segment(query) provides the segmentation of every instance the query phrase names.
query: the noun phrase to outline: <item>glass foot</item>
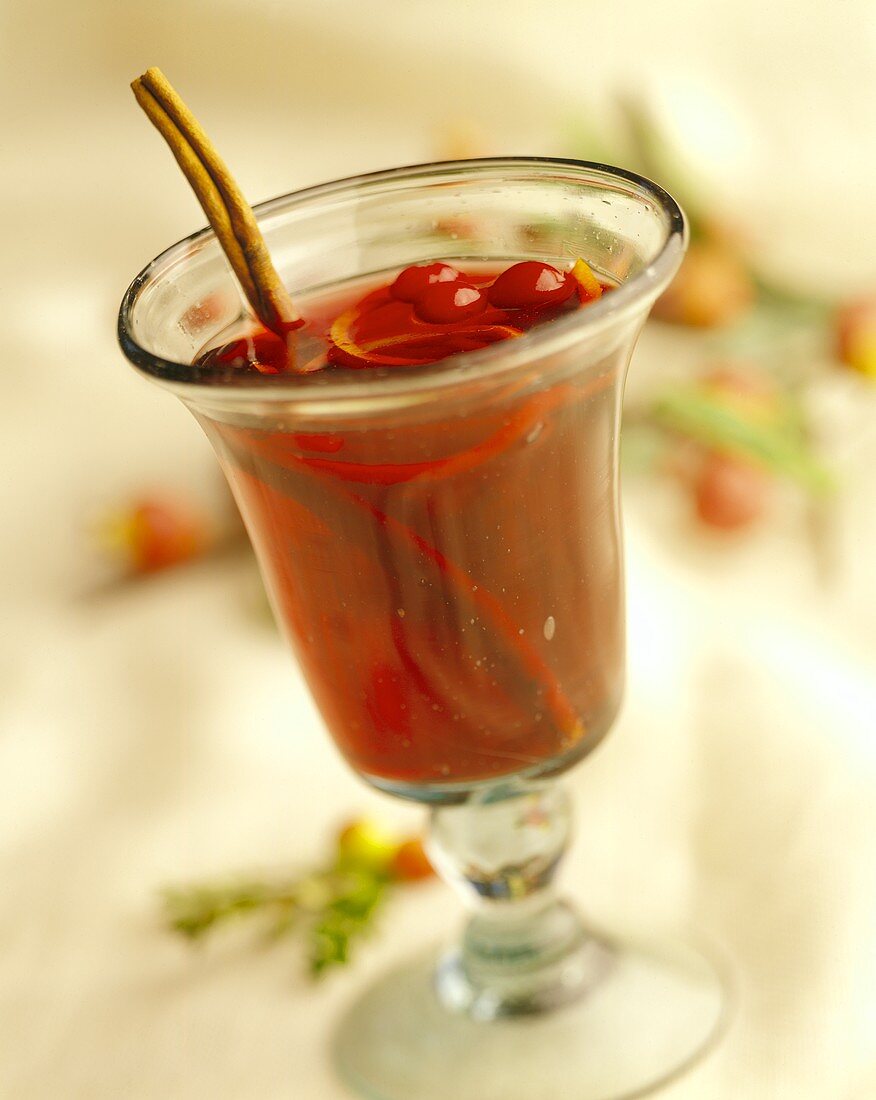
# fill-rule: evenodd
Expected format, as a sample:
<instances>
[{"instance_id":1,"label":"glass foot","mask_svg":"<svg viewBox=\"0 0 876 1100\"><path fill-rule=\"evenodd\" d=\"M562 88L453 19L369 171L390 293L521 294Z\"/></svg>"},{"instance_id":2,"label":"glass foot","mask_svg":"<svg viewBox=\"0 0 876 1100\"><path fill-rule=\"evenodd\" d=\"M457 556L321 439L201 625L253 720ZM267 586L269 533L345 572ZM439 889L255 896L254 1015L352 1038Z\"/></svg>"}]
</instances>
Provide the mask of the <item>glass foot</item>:
<instances>
[{"instance_id":1,"label":"glass foot","mask_svg":"<svg viewBox=\"0 0 876 1100\"><path fill-rule=\"evenodd\" d=\"M695 949L676 943L638 945L594 940L601 961L585 991L574 1003L541 1014L481 1022L465 1012L449 1012L434 994L436 955L415 960L385 976L359 999L342 1020L334 1039L334 1055L342 1077L359 1095L374 1100L532 1100L620 1100L643 1096L684 1072L713 1046L727 1017L725 987L712 963Z\"/></svg>"}]
</instances>

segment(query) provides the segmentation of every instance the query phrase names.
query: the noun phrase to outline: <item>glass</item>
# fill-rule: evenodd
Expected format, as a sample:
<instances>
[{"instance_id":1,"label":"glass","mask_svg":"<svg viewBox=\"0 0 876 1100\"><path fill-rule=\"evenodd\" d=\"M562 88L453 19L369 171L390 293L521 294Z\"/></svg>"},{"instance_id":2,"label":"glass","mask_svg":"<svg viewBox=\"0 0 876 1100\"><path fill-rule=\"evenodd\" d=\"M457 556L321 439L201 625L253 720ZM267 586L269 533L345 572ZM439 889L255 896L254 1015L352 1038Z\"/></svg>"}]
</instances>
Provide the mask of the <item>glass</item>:
<instances>
[{"instance_id":1,"label":"glass","mask_svg":"<svg viewBox=\"0 0 876 1100\"><path fill-rule=\"evenodd\" d=\"M672 1077L710 1044L722 1016L721 986L709 961L688 947L631 945L592 929L554 892L554 878L570 833L570 799L554 778L596 747L615 717L622 691L624 652L622 563L618 507L618 432L624 376L635 341L652 303L677 271L685 246L684 216L664 190L627 172L583 162L514 158L418 166L332 183L264 203L256 212L276 265L298 305L366 278L387 278L400 268L437 259L496 268L529 258L564 264L582 256L613 289L596 302L520 337L424 367L221 380L190 365L198 352L247 312L212 232L205 229L163 253L133 282L122 304L118 333L128 359L187 403L211 439L244 517L275 609L338 748L362 778L389 793L431 805L430 855L472 911L461 942L438 959L407 966L364 995L338 1028L334 1047L343 1076L366 1096L395 1100L446 1097L451 1064L453 1096L595 1100L635 1095Z\"/></svg>"}]
</instances>

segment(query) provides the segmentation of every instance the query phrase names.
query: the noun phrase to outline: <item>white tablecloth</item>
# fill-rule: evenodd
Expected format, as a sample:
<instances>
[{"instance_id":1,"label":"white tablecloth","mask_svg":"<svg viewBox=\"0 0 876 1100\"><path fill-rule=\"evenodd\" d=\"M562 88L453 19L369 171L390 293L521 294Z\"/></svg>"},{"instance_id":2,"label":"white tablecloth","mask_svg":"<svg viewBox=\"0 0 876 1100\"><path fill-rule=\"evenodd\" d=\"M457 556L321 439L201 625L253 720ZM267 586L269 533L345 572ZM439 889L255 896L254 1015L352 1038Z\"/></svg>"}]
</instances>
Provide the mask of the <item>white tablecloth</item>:
<instances>
[{"instance_id":1,"label":"white tablecloth","mask_svg":"<svg viewBox=\"0 0 876 1100\"><path fill-rule=\"evenodd\" d=\"M128 279L155 251L200 221L168 156L129 101L124 82L159 62L189 97L254 198L349 171L428 157L440 108L421 86L422 126L404 92L411 72L435 76L459 58L447 110L465 109L458 85L470 73L488 124L511 124L490 89L541 66L550 73L521 114L522 144L549 102L559 120L569 91L572 54L604 79L624 69L624 40L644 50L634 24L619 26L610 53L565 35L525 40L543 10L513 5L492 57L473 5L449 4L469 38L443 29L432 56L427 39L433 5L408 4L380 38L364 36L361 9L333 16L279 7L154 3L148 11L97 1L56 9L6 2L5 79L39 84L10 117L3 169L4 402L1 409L4 629L0 643L0 1095L22 1100L342 1098L325 1053L335 1019L360 988L391 962L442 935L459 914L449 892L436 883L399 896L355 966L317 986L307 982L294 943L263 952L235 934L195 952L160 927L155 892L161 884L316 858L340 821L363 811L413 825L418 812L366 791L338 759L279 640L246 609L256 589L248 562L229 560L156 579L112 597L87 597L95 562L85 527L93 511L140 488L174 483L191 493L216 493L213 456L184 410L128 373L113 340L115 306ZM836 414L835 445L848 473L838 511L835 581L822 586L792 516L780 515L750 540L727 547L696 539L648 487L628 485L626 504L630 618L629 692L623 716L605 746L569 778L579 806L577 838L565 871L566 888L599 920L652 930L694 926L721 945L732 961L739 991L735 1022L717 1053L665 1094L667 1098L863 1099L876 1094L876 668L872 401L853 379L825 382L824 406ZM684 347L654 333L642 343L635 368L644 379ZM871 6L833 5L834 48L852 35L851 13ZM351 121L351 97L376 70L359 138ZM660 8L667 43L691 12L681 3ZM801 58L787 55L777 83L792 84ZM324 99L318 112L302 92L309 86ZM605 6L590 13L606 37Z\"/></svg>"}]
</instances>

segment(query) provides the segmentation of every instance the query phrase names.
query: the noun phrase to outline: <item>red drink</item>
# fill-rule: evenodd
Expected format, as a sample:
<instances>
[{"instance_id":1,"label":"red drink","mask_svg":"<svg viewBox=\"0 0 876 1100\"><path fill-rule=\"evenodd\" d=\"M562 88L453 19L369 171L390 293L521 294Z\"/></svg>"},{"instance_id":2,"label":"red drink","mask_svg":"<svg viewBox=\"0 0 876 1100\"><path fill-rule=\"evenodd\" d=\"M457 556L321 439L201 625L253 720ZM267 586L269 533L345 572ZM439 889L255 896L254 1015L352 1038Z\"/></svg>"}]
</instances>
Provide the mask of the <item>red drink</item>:
<instances>
[{"instance_id":1,"label":"red drink","mask_svg":"<svg viewBox=\"0 0 876 1100\"><path fill-rule=\"evenodd\" d=\"M705 960L675 944L643 950L591 932L552 886L569 834L570 804L562 785L541 781L581 758L609 729L620 697L623 663L622 587L617 482L619 406L628 359L650 307L678 270L686 241L683 214L661 188L628 172L582 162L509 158L417 166L336 182L276 199L255 212L284 283L272 277L257 238L232 239L220 219L224 258L212 233L197 233L156 258L130 285L119 315L119 340L132 363L179 395L200 419L216 448L246 520L273 601L332 734L354 769L387 792L432 804L430 845L438 872L467 894L473 911L464 936L428 976L418 962L389 976L355 1004L333 1037L334 1059L354 1091L401 1100L444 1100L450 1061L460 1099L639 1095L667 1080L710 1045L722 1016L721 985ZM496 273L467 265L573 251L589 256L621 286L604 302L586 305L605 290L581 261L570 274L533 259ZM282 335L241 329L239 292L228 273L229 259L255 312ZM398 271L397 267L451 248L467 258L464 273L442 263ZM140 100L164 133L187 114L144 96ZM646 1005L647 1027L630 1030L629 1019ZM510 1022L526 1015L538 1021L536 1031Z\"/></svg>"},{"instance_id":2,"label":"red drink","mask_svg":"<svg viewBox=\"0 0 876 1100\"><path fill-rule=\"evenodd\" d=\"M545 388L542 379L517 380L471 411L461 404L419 411L414 424L397 409L362 424L340 412L330 431L308 432L300 423L253 426L202 418L237 497L276 607L330 731L355 770L402 794L406 785L465 786L504 775L558 771L575 761L604 734L614 717L621 690L623 648L618 531L615 522L614 449L606 437L614 421L616 363L586 374L567 371ZM479 272L460 276L421 267L363 295L361 289L301 304L308 322L296 336L293 348L298 369L405 369L503 340L582 305L602 291L561 274L538 279L537 265L518 265L501 275ZM261 331L200 356L204 368L273 374L286 370L285 344Z\"/></svg>"}]
</instances>

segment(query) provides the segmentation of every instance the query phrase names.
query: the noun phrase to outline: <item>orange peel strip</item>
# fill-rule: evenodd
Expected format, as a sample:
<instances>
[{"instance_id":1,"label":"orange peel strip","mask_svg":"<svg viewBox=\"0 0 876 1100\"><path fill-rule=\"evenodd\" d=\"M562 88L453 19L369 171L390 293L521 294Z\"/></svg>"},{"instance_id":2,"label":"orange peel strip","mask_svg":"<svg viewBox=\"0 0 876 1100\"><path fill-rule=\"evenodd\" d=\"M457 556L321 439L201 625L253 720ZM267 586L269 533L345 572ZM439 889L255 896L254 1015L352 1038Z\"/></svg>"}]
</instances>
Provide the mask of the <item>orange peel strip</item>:
<instances>
[{"instance_id":1,"label":"orange peel strip","mask_svg":"<svg viewBox=\"0 0 876 1100\"><path fill-rule=\"evenodd\" d=\"M582 302L592 301L600 298L604 289L595 276L589 265L583 259L578 258L572 268L570 274L577 281L579 297Z\"/></svg>"}]
</instances>

